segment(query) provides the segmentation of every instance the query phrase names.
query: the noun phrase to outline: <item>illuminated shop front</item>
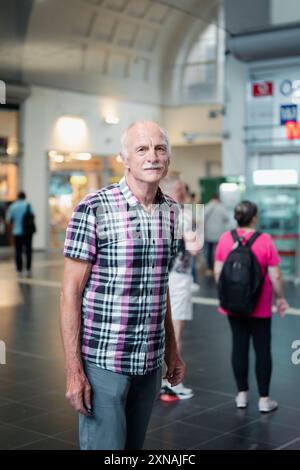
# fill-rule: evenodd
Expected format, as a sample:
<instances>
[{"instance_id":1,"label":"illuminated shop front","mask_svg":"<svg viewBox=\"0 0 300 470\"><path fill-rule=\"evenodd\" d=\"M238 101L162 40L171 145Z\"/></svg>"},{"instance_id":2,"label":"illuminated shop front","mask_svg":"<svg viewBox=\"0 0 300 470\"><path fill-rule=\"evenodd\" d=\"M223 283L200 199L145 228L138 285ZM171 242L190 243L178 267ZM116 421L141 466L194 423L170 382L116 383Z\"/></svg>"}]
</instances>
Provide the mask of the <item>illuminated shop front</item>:
<instances>
[{"instance_id":1,"label":"illuminated shop front","mask_svg":"<svg viewBox=\"0 0 300 470\"><path fill-rule=\"evenodd\" d=\"M88 152L59 152L52 149L48 154L50 175L49 182L49 201L50 227L49 246L51 250L60 250L63 244L67 225L72 213L74 207L88 194L97 190L102 187L119 181L123 175L123 165L120 156L104 156L94 155Z\"/></svg>"},{"instance_id":2,"label":"illuminated shop front","mask_svg":"<svg viewBox=\"0 0 300 470\"><path fill-rule=\"evenodd\" d=\"M16 199L19 187L19 176L20 154L19 143L18 139L19 115L18 107L11 105L12 106L7 106L0 110L0 247L6 247L12 245L12 239L5 222L5 215L9 204Z\"/></svg>"},{"instance_id":3,"label":"illuminated shop front","mask_svg":"<svg viewBox=\"0 0 300 470\"><path fill-rule=\"evenodd\" d=\"M297 78L299 72L292 67L286 67L263 70L254 67L250 72L247 95L247 119L246 134L247 156L247 187L249 197L256 201L259 207L259 229L271 235L279 251L281 259L281 268L285 278L296 282L300 282L299 243L299 209L300 153L300 135L298 123L300 119L300 82Z\"/></svg>"}]
</instances>

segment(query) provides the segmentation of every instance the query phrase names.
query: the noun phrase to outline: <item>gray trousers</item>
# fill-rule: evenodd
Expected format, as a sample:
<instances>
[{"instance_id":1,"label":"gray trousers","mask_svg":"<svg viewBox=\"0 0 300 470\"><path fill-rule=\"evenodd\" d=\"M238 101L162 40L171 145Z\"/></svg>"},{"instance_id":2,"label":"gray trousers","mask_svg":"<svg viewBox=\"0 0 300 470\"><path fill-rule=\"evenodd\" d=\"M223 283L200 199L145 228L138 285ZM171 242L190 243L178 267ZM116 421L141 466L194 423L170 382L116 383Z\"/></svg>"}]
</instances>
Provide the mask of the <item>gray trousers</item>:
<instances>
[{"instance_id":1,"label":"gray trousers","mask_svg":"<svg viewBox=\"0 0 300 470\"><path fill-rule=\"evenodd\" d=\"M131 376L115 373L101 368L90 362L85 361L84 366L86 375L92 388L92 415L87 417L79 413L79 437L81 450L115 450L142 449L154 402L159 392L161 384L161 367L146 375Z\"/></svg>"}]
</instances>

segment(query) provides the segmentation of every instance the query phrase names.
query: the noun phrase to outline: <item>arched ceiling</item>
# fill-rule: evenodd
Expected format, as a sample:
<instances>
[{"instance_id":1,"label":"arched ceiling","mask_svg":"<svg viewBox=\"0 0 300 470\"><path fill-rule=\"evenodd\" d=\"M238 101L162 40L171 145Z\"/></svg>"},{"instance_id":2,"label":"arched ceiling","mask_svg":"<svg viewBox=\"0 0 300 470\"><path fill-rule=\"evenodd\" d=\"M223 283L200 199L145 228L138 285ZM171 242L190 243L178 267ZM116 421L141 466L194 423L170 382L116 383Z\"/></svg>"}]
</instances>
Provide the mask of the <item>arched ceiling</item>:
<instances>
[{"instance_id":1,"label":"arched ceiling","mask_svg":"<svg viewBox=\"0 0 300 470\"><path fill-rule=\"evenodd\" d=\"M211 22L211 8L219 0L18 0L0 0L0 78L12 81L124 98L151 103L161 103L162 82L165 72L175 61L184 38L199 24L199 31L202 26L202 20Z\"/></svg>"}]
</instances>

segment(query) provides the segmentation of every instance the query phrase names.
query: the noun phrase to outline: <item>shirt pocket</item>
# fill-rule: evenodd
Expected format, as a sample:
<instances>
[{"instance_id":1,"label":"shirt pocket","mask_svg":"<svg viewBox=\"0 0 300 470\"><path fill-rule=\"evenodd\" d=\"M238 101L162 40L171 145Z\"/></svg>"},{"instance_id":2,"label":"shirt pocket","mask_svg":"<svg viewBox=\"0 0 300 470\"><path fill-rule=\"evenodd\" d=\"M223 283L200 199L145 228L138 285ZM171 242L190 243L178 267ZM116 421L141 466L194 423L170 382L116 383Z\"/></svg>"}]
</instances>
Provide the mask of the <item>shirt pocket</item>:
<instances>
[{"instance_id":1,"label":"shirt pocket","mask_svg":"<svg viewBox=\"0 0 300 470\"><path fill-rule=\"evenodd\" d=\"M97 223L96 230L98 246L100 248L112 244L118 243L119 241L123 241L127 239L128 224L124 218L120 216L120 213L116 212L105 212L97 217Z\"/></svg>"}]
</instances>

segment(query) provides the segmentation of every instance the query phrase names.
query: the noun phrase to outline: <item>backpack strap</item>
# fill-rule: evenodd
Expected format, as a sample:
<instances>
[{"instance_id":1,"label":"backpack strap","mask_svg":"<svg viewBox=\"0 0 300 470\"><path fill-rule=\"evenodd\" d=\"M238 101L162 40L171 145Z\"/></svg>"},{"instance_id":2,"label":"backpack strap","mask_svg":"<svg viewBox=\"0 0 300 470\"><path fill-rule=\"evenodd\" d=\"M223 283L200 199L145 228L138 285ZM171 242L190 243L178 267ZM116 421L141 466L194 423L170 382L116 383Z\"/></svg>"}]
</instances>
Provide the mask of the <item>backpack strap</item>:
<instances>
[{"instance_id":1,"label":"backpack strap","mask_svg":"<svg viewBox=\"0 0 300 470\"><path fill-rule=\"evenodd\" d=\"M34 217L35 216L33 212L32 207L30 203L28 203L26 209L26 215L30 215Z\"/></svg>"},{"instance_id":2,"label":"backpack strap","mask_svg":"<svg viewBox=\"0 0 300 470\"><path fill-rule=\"evenodd\" d=\"M251 247L256 240L262 233L260 232L254 232L247 242L248 245L251 249ZM264 273L263 271L263 276L265 277L268 271L268 266L266 266L265 271Z\"/></svg>"},{"instance_id":3,"label":"backpack strap","mask_svg":"<svg viewBox=\"0 0 300 470\"><path fill-rule=\"evenodd\" d=\"M235 242L239 241L240 239L238 235L236 230L234 228L232 231L231 229L231 234L234 241Z\"/></svg>"},{"instance_id":4,"label":"backpack strap","mask_svg":"<svg viewBox=\"0 0 300 470\"><path fill-rule=\"evenodd\" d=\"M256 240L261 234L261 232L254 232L251 236L247 242L248 246L251 247Z\"/></svg>"}]
</instances>

